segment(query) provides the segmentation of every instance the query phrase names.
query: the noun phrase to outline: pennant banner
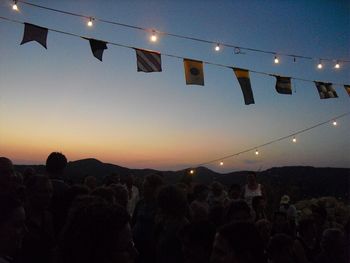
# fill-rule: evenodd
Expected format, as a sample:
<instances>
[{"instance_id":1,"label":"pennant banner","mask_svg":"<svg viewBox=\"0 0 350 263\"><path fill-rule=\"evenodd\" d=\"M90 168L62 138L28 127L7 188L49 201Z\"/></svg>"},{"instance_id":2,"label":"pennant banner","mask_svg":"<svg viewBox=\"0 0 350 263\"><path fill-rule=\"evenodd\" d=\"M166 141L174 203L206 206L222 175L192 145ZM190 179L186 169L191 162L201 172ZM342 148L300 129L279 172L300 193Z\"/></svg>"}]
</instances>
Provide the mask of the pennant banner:
<instances>
[{"instance_id":1,"label":"pennant banner","mask_svg":"<svg viewBox=\"0 0 350 263\"><path fill-rule=\"evenodd\" d=\"M291 95L292 93L291 82L291 78L289 77L274 76L276 77L276 84L275 88L278 93L282 94Z\"/></svg>"},{"instance_id":2,"label":"pennant banner","mask_svg":"<svg viewBox=\"0 0 350 263\"><path fill-rule=\"evenodd\" d=\"M204 86L204 81L203 62L201 61L192 60L188 59L184 59L184 64L186 83L187 85L191 85L191 84L195 85L199 85Z\"/></svg>"},{"instance_id":3,"label":"pennant banner","mask_svg":"<svg viewBox=\"0 0 350 263\"><path fill-rule=\"evenodd\" d=\"M337 98L338 96L335 90L332 86L332 83L316 82L315 80L315 84L319 93L320 99Z\"/></svg>"},{"instance_id":4,"label":"pennant banner","mask_svg":"<svg viewBox=\"0 0 350 263\"><path fill-rule=\"evenodd\" d=\"M157 52L149 51L141 49L135 49L136 53L137 61L137 71L140 72L140 71L149 73L150 72L160 72L162 71L161 62L161 54Z\"/></svg>"},{"instance_id":5,"label":"pennant banner","mask_svg":"<svg viewBox=\"0 0 350 263\"><path fill-rule=\"evenodd\" d=\"M101 61L102 61L102 58L104 50L107 49L107 42L102 41L93 39L87 39L89 40L91 49L94 56L95 57Z\"/></svg>"},{"instance_id":6,"label":"pennant banner","mask_svg":"<svg viewBox=\"0 0 350 263\"><path fill-rule=\"evenodd\" d=\"M245 104L247 105L251 104L255 104L255 103L252 90L251 87L249 72L248 70L237 68L233 68L235 74L241 87L242 92L244 97Z\"/></svg>"},{"instance_id":7,"label":"pennant banner","mask_svg":"<svg viewBox=\"0 0 350 263\"><path fill-rule=\"evenodd\" d=\"M47 48L47 41L48 29L42 27L27 23L24 23L25 26L24 31L22 42L19 44L21 45L31 41L35 41L42 45L46 50Z\"/></svg>"},{"instance_id":8,"label":"pennant banner","mask_svg":"<svg viewBox=\"0 0 350 263\"><path fill-rule=\"evenodd\" d=\"M344 87L349 96L350 96L350 85L344 85Z\"/></svg>"}]
</instances>

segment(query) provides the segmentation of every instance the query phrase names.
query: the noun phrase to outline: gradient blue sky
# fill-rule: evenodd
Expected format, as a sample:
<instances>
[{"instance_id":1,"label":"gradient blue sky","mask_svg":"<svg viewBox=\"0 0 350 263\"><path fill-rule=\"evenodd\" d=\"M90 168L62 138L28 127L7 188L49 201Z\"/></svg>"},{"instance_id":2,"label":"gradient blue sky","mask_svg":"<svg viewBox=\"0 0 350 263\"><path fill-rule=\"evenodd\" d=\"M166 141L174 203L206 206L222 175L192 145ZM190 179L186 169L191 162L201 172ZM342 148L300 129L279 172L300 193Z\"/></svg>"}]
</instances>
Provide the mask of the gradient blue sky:
<instances>
[{"instance_id":1,"label":"gradient blue sky","mask_svg":"<svg viewBox=\"0 0 350 263\"><path fill-rule=\"evenodd\" d=\"M349 111L350 99L342 86L335 86L339 99L320 100L314 84L310 82L292 81L296 93L291 96L277 94L274 87L275 78L251 73L251 81L256 104L245 106L239 85L231 70L204 64L205 86L185 86L183 60L162 56L163 73L136 73L136 58L134 50L111 46L105 51L102 63L92 56L88 41L52 32L48 34L48 50L33 42L20 46L24 25L0 21L0 155L9 157L16 163L43 163L50 151L61 151L71 160L92 157L108 162L133 168L181 169L247 149L323 121ZM31 2L82 14L168 32L256 48L316 57L350 59L350 1L124 1L105 1L79 0L45 1L31 0ZM157 44L149 43L147 33L96 22L92 28L88 28L84 19L54 13L19 4L20 12L11 11L11 1L0 0L0 15L6 17L107 41L155 50L180 56L282 75L338 83L350 84L350 63L341 65L341 69L335 70L332 63L326 63L323 70L316 69L317 60L298 60L294 63L291 58L282 57L279 65L273 65L273 56L249 52L244 55L236 55L228 47L216 54L211 45L162 36ZM350 167L350 116L338 120L339 126L324 125L299 136L296 145L287 140L259 149L261 155L255 156L254 151L224 161L223 168L216 163L207 166L219 172L247 169L266 169L273 166L300 165Z\"/></svg>"}]
</instances>

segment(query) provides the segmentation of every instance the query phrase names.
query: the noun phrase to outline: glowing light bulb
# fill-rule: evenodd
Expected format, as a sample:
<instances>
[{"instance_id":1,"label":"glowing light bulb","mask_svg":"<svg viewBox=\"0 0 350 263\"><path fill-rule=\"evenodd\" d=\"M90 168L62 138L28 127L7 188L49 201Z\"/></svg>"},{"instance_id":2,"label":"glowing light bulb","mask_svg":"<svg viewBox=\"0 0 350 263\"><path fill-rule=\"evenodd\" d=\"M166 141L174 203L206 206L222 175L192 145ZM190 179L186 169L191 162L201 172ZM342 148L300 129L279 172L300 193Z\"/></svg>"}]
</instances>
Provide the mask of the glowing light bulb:
<instances>
[{"instance_id":1,"label":"glowing light bulb","mask_svg":"<svg viewBox=\"0 0 350 263\"><path fill-rule=\"evenodd\" d=\"M156 34L153 30L151 37L150 35L150 41L152 42L156 42L158 39Z\"/></svg>"},{"instance_id":2,"label":"glowing light bulb","mask_svg":"<svg viewBox=\"0 0 350 263\"><path fill-rule=\"evenodd\" d=\"M12 8L14 11L18 11L17 1L16 0L12 6Z\"/></svg>"},{"instance_id":3,"label":"glowing light bulb","mask_svg":"<svg viewBox=\"0 0 350 263\"><path fill-rule=\"evenodd\" d=\"M337 61L334 67L334 68L339 69L340 67L340 65Z\"/></svg>"},{"instance_id":4,"label":"glowing light bulb","mask_svg":"<svg viewBox=\"0 0 350 263\"><path fill-rule=\"evenodd\" d=\"M322 69L323 67L323 65L320 61L317 66L318 69Z\"/></svg>"},{"instance_id":5,"label":"glowing light bulb","mask_svg":"<svg viewBox=\"0 0 350 263\"><path fill-rule=\"evenodd\" d=\"M293 137L292 142L295 143L297 142L295 141L297 141L295 137Z\"/></svg>"},{"instance_id":6,"label":"glowing light bulb","mask_svg":"<svg viewBox=\"0 0 350 263\"><path fill-rule=\"evenodd\" d=\"M255 152L255 155L259 155L259 151L257 149Z\"/></svg>"},{"instance_id":7,"label":"glowing light bulb","mask_svg":"<svg viewBox=\"0 0 350 263\"><path fill-rule=\"evenodd\" d=\"M222 160L220 163L220 166L223 166L224 164Z\"/></svg>"},{"instance_id":8,"label":"glowing light bulb","mask_svg":"<svg viewBox=\"0 0 350 263\"><path fill-rule=\"evenodd\" d=\"M215 51L218 51L216 52L220 51L220 45L218 43L215 47Z\"/></svg>"},{"instance_id":9,"label":"glowing light bulb","mask_svg":"<svg viewBox=\"0 0 350 263\"><path fill-rule=\"evenodd\" d=\"M194 174L194 170L192 168L190 171L190 174Z\"/></svg>"},{"instance_id":10,"label":"glowing light bulb","mask_svg":"<svg viewBox=\"0 0 350 263\"><path fill-rule=\"evenodd\" d=\"M274 59L274 63L277 64L279 63L279 60L277 56L275 56Z\"/></svg>"},{"instance_id":11,"label":"glowing light bulb","mask_svg":"<svg viewBox=\"0 0 350 263\"><path fill-rule=\"evenodd\" d=\"M337 121L334 120L332 124L334 125L332 126L337 126Z\"/></svg>"},{"instance_id":12,"label":"glowing light bulb","mask_svg":"<svg viewBox=\"0 0 350 263\"><path fill-rule=\"evenodd\" d=\"M88 22L87 21L87 26L92 27L93 25L93 18L90 18Z\"/></svg>"}]
</instances>

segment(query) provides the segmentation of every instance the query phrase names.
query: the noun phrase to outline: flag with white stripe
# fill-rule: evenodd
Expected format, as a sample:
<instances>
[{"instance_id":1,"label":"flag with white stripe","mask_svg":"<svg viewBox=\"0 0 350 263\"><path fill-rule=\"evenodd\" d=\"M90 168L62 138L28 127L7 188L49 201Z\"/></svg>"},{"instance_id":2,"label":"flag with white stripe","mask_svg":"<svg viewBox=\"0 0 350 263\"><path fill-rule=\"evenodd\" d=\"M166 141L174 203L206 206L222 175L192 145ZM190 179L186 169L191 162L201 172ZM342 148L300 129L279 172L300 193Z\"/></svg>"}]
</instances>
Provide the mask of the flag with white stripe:
<instances>
[{"instance_id":1,"label":"flag with white stripe","mask_svg":"<svg viewBox=\"0 0 350 263\"><path fill-rule=\"evenodd\" d=\"M161 62L161 54L157 52L144 50L142 49L135 49L137 58L137 71L140 72L140 71L145 72L160 72L162 71Z\"/></svg>"}]
</instances>

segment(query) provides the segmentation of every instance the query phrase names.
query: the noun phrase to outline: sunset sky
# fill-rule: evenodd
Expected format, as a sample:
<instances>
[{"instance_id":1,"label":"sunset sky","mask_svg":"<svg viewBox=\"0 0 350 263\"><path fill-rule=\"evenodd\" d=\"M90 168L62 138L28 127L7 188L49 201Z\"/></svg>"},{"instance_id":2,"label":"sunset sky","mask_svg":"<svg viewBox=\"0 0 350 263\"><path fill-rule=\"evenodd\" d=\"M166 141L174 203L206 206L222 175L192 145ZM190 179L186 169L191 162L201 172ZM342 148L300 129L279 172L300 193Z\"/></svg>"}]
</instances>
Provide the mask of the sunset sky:
<instances>
[{"instance_id":1,"label":"sunset sky","mask_svg":"<svg viewBox=\"0 0 350 263\"><path fill-rule=\"evenodd\" d=\"M340 98L321 100L313 82L293 80L293 96L278 94L275 90L275 77L250 73L255 105L245 105L238 81L230 69L204 64L205 86L186 86L182 59L161 56L163 72L145 73L137 71L135 50L109 45L101 62L93 57L87 40L48 31L47 50L34 41L20 46L24 25L0 20L0 156L10 157L15 164L43 164L51 151L63 152L70 161L86 158L93 158L131 168L153 168L163 170L175 170L190 167L245 150L314 125L350 111L350 99L342 85L333 85ZM212 1L206 0L154 1L130 0L126 1L60 0L28 0L28 2L71 12L161 31L247 47L312 57L350 60L350 1L258 1ZM149 49L173 55L285 76L350 85L350 63L342 63L340 69L334 69L335 62L324 62L324 69L317 69L318 59L308 60L281 57L278 65L273 63L274 55L245 51L245 54L234 54L233 48L224 47L220 52L214 52L214 45L162 35L156 43L149 42L149 33L96 21L91 29L86 26L86 19L60 14L18 3L19 13L11 9L12 1L0 0L0 16L88 37L135 47ZM338 120L336 128L329 123L297 136L297 144L288 139L258 149L260 153L257 157L253 151L225 160L222 167L217 161L206 166L218 172L241 170L264 170L274 166L303 165L322 167L350 167L350 114Z\"/></svg>"}]
</instances>

